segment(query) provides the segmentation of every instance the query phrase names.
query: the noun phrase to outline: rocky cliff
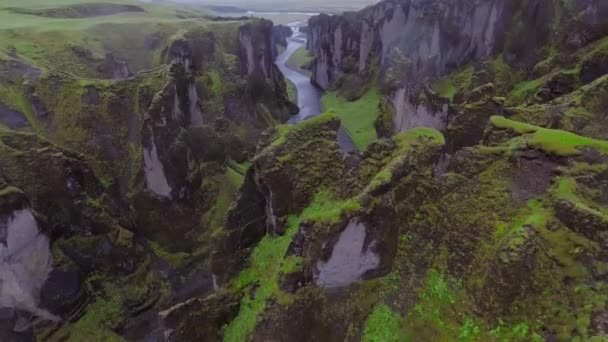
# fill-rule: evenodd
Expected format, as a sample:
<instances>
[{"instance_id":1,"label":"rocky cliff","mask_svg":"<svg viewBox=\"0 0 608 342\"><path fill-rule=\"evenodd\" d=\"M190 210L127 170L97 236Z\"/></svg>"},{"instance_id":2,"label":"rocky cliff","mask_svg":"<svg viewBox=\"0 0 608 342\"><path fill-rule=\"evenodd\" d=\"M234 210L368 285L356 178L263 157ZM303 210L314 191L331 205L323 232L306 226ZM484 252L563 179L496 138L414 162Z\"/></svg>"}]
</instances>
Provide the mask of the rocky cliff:
<instances>
[{"instance_id":1,"label":"rocky cliff","mask_svg":"<svg viewBox=\"0 0 608 342\"><path fill-rule=\"evenodd\" d=\"M499 56L515 72L529 70L540 62L551 58L556 51L573 53L606 35L608 7L601 1L499 1L384 1L360 12L334 16L321 15L310 19L308 36L309 48L314 53L313 80L321 89L359 87L361 82L358 78L370 83L372 79L379 78L391 111L389 121L392 130L403 131L419 126L431 127L445 131L450 121L449 111L442 100L435 100L423 89L434 80L463 67ZM492 76L485 76L487 82L492 81Z\"/></svg>"},{"instance_id":2,"label":"rocky cliff","mask_svg":"<svg viewBox=\"0 0 608 342\"><path fill-rule=\"evenodd\" d=\"M75 25L94 25L81 32L54 30L0 30L0 328L0 340L201 341L601 341L608 336L608 118L608 52L607 9L604 1L506 1L386 0L360 12L311 18L308 45L315 56L313 81L328 92L323 100L337 109L294 125L278 125L298 110L287 99L283 77L272 62L282 33L265 19L209 20L192 9L180 9L158 25L130 17L138 27L124 26L124 16L100 28L97 21L72 19ZM345 127L366 136L359 152L344 153L336 140ZM128 28L132 34L127 45L116 32ZM141 5L157 15L162 12L149 3ZM32 40L41 48L29 49Z\"/></svg>"},{"instance_id":3,"label":"rocky cliff","mask_svg":"<svg viewBox=\"0 0 608 342\"><path fill-rule=\"evenodd\" d=\"M27 55L31 52L13 48L8 55L0 54L0 249L2 275L0 279L0 341L111 339L137 340L164 336L157 313L196 296L212 293L217 286L210 264L216 241L221 240L224 218L244 177L246 164L262 131L286 120L297 110L287 98L283 77L273 64L276 54L272 22L261 20L225 20L195 25L150 27L135 20L134 25L122 27L136 38L145 40L146 49L135 52L118 43L112 24L107 27L108 37L93 29L84 31L82 45L55 47L53 38L40 45L47 63L64 56L64 61L51 66ZM87 42L94 36L106 42L103 58ZM74 67L63 67L67 59ZM140 67L153 62L146 70Z\"/></svg>"},{"instance_id":4,"label":"rocky cliff","mask_svg":"<svg viewBox=\"0 0 608 342\"><path fill-rule=\"evenodd\" d=\"M309 23L309 49L315 54L313 82L344 102L363 103L376 88L381 97L376 110L366 114L375 118L378 138L359 154L341 155L335 139L341 122L332 112L291 127L280 127L263 136L236 204L232 208L225 228L231 232L214 259L227 268L216 267L225 289L212 298L201 298L169 312L167 320L179 339L200 339L210 335L229 341L253 340L324 341L401 341L406 340L521 341L601 340L607 336L606 321L607 204L605 196L608 148L605 109L607 9L603 2L591 1L386 1L357 13L313 17ZM337 113L348 121L350 113ZM213 318L200 325L203 316Z\"/></svg>"}]
</instances>

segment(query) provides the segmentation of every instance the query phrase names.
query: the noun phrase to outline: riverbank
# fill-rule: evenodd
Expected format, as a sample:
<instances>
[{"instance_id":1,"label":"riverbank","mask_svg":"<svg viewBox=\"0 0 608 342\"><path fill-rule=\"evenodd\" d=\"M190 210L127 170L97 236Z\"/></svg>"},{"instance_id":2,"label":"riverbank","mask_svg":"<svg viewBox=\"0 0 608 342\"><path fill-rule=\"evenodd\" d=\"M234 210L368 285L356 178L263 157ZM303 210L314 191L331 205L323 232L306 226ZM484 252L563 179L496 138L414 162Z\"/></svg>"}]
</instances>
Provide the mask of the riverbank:
<instances>
[{"instance_id":1,"label":"riverbank","mask_svg":"<svg viewBox=\"0 0 608 342\"><path fill-rule=\"evenodd\" d=\"M293 35L288 40L288 44L284 51L277 57L276 63L288 82L290 82L296 87L297 101L300 112L289 120L289 123L295 124L308 118L316 116L320 114L324 111L321 100L323 94L321 90L316 87L311 83L310 76L300 70L289 65L290 58L299 50L306 47L306 39L305 34L300 31L300 27L306 25L305 21L293 22L288 25L293 30ZM338 142L341 148L344 153L356 152L358 149L353 139L342 126L338 131Z\"/></svg>"}]
</instances>

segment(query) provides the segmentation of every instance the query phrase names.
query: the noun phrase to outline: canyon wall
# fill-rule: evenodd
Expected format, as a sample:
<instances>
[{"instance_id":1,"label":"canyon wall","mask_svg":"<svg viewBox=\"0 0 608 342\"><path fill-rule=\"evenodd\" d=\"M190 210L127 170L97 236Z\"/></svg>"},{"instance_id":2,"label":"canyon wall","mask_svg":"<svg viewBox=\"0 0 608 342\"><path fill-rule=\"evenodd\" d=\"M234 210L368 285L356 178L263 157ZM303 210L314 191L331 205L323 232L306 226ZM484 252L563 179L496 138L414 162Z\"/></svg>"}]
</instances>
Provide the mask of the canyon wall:
<instances>
[{"instance_id":1,"label":"canyon wall","mask_svg":"<svg viewBox=\"0 0 608 342\"><path fill-rule=\"evenodd\" d=\"M424 104L419 98L425 84L465 66L500 54L509 66L519 69L528 69L544 59L553 51L575 51L601 37L607 33L608 5L603 1L580 0L571 2L526 0L442 1L393 0L385 1L356 13L346 13L342 15L321 15L309 19L308 47L314 54L312 81L323 89L340 87L347 75L359 74L370 79L372 73L381 79L383 92L392 107L394 130L403 131L420 125L446 129L448 122L445 108ZM407 116L417 117L420 119L403 119Z\"/></svg>"}]
</instances>

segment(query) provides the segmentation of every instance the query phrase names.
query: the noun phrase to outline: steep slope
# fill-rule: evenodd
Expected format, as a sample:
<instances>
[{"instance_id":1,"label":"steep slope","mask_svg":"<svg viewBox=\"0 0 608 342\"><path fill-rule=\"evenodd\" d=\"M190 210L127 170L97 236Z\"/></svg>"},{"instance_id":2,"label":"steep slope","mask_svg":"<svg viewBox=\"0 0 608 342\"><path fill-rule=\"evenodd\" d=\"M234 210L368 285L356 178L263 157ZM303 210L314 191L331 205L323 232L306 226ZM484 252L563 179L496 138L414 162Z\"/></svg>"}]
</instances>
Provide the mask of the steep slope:
<instances>
[{"instance_id":1,"label":"steep slope","mask_svg":"<svg viewBox=\"0 0 608 342\"><path fill-rule=\"evenodd\" d=\"M606 119L608 7L603 0L516 0L387 0L356 13L312 17L308 29L313 82L327 91L323 101L329 112L294 125L279 125L298 109L287 99L285 82L273 62L283 33L266 20L212 20L199 13L170 6L137 3L145 11L97 16L77 5L73 29L53 22L78 0L63 0L59 7L17 5L0 13L18 21L0 24L0 121L0 202L0 307L4 307L0 322L0 339L7 340L316 341L601 341L608 337L608 128ZM341 127L351 133L361 153L344 153L336 140ZM104 34L104 28L133 28L137 43L130 47L111 29Z\"/></svg>"},{"instance_id":2,"label":"steep slope","mask_svg":"<svg viewBox=\"0 0 608 342\"><path fill-rule=\"evenodd\" d=\"M515 107L527 98L520 98L545 88L537 101L548 102L573 91L603 75L605 71L600 67L605 50L602 41L592 44L605 36L608 10L603 2L591 1L521 1L446 2L442 1L386 1L358 13L348 13L342 16L319 16L310 20L309 47L314 53L313 81L324 89L337 89L338 93L351 100L364 94L376 78L380 80L384 101L379 112L378 129L380 133L403 131L419 126L432 127L446 132L456 112L467 109L448 107L449 102L460 104L467 100L466 94L481 86L488 85L477 92L490 92L497 97L506 97L512 89L510 101L497 107ZM435 82L436 78L450 74L449 78ZM473 98L470 103L480 100Z\"/></svg>"},{"instance_id":3,"label":"steep slope","mask_svg":"<svg viewBox=\"0 0 608 342\"><path fill-rule=\"evenodd\" d=\"M608 334L606 323L607 205L606 172L608 166L605 113L605 63L608 7L601 1L500 1L388 1L358 12L334 16L320 15L309 20L308 43L313 55L313 82L330 93L325 98L337 110L293 127L279 127L262 140L236 205L231 208L227 229L233 232L213 261L235 260L234 265L218 273L226 287L212 298L202 298L170 312L169 324L180 339L200 339L209 336L227 341L343 341L429 341L442 340L485 341L529 341L604 340ZM368 142L362 154L340 155L335 139L341 118L347 123L373 119L378 140ZM359 111L371 93L378 93L377 110ZM197 325L206 317L214 317L202 325Z\"/></svg>"},{"instance_id":4,"label":"steep slope","mask_svg":"<svg viewBox=\"0 0 608 342\"><path fill-rule=\"evenodd\" d=\"M0 233L3 271L0 299L1 307L10 308L0 323L0 340L135 340L164 336L156 313L198 295L211 294L217 285L210 264L216 241L222 239L225 216L244 178L246 164L262 131L286 120L298 110L287 98L284 79L273 63L276 54L274 26L265 20L215 20L191 9L126 1L116 4L67 1L64 7L53 7L43 2L1 9L0 42L0 174L1 178ZM7 265L4 257L14 259L40 242L42 255ZM26 233L37 238L19 247ZM30 276L32 263L41 269Z\"/></svg>"}]
</instances>

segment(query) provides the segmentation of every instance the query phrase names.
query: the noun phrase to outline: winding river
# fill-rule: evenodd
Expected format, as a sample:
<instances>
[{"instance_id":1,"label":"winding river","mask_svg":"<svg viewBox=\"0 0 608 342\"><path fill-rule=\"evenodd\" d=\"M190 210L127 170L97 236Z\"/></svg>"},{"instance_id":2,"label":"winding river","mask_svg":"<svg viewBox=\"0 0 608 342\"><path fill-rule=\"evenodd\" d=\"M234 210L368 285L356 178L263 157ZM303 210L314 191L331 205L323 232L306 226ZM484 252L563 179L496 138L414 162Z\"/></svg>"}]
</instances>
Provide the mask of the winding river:
<instances>
[{"instance_id":1,"label":"winding river","mask_svg":"<svg viewBox=\"0 0 608 342\"><path fill-rule=\"evenodd\" d=\"M288 67L286 63L293 54L300 48L306 46L306 39L305 34L300 31L300 27L306 25L305 20L288 24L294 33L288 40L288 44L285 50L276 58L276 64L285 77L294 84L297 90L297 104L300 108L300 112L289 120L289 123L294 124L311 117L317 116L323 112L323 108L321 102L322 91L316 87L311 82L310 77L301 72ZM341 148L344 153L353 152L357 151L355 144L349 134L341 127L338 132L338 142Z\"/></svg>"},{"instance_id":2,"label":"winding river","mask_svg":"<svg viewBox=\"0 0 608 342\"><path fill-rule=\"evenodd\" d=\"M319 115L322 111L321 98L322 92L312 84L309 77L303 73L288 67L286 63L289 59L297 50L306 45L306 39L304 34L300 32L300 27L306 22L295 22L288 25L293 30L293 36L288 39L288 44L286 48L277 58L276 63L280 70L286 78L294 84L297 90L298 99L297 104L300 108L299 114L290 118L290 123L297 123L309 117Z\"/></svg>"}]
</instances>

